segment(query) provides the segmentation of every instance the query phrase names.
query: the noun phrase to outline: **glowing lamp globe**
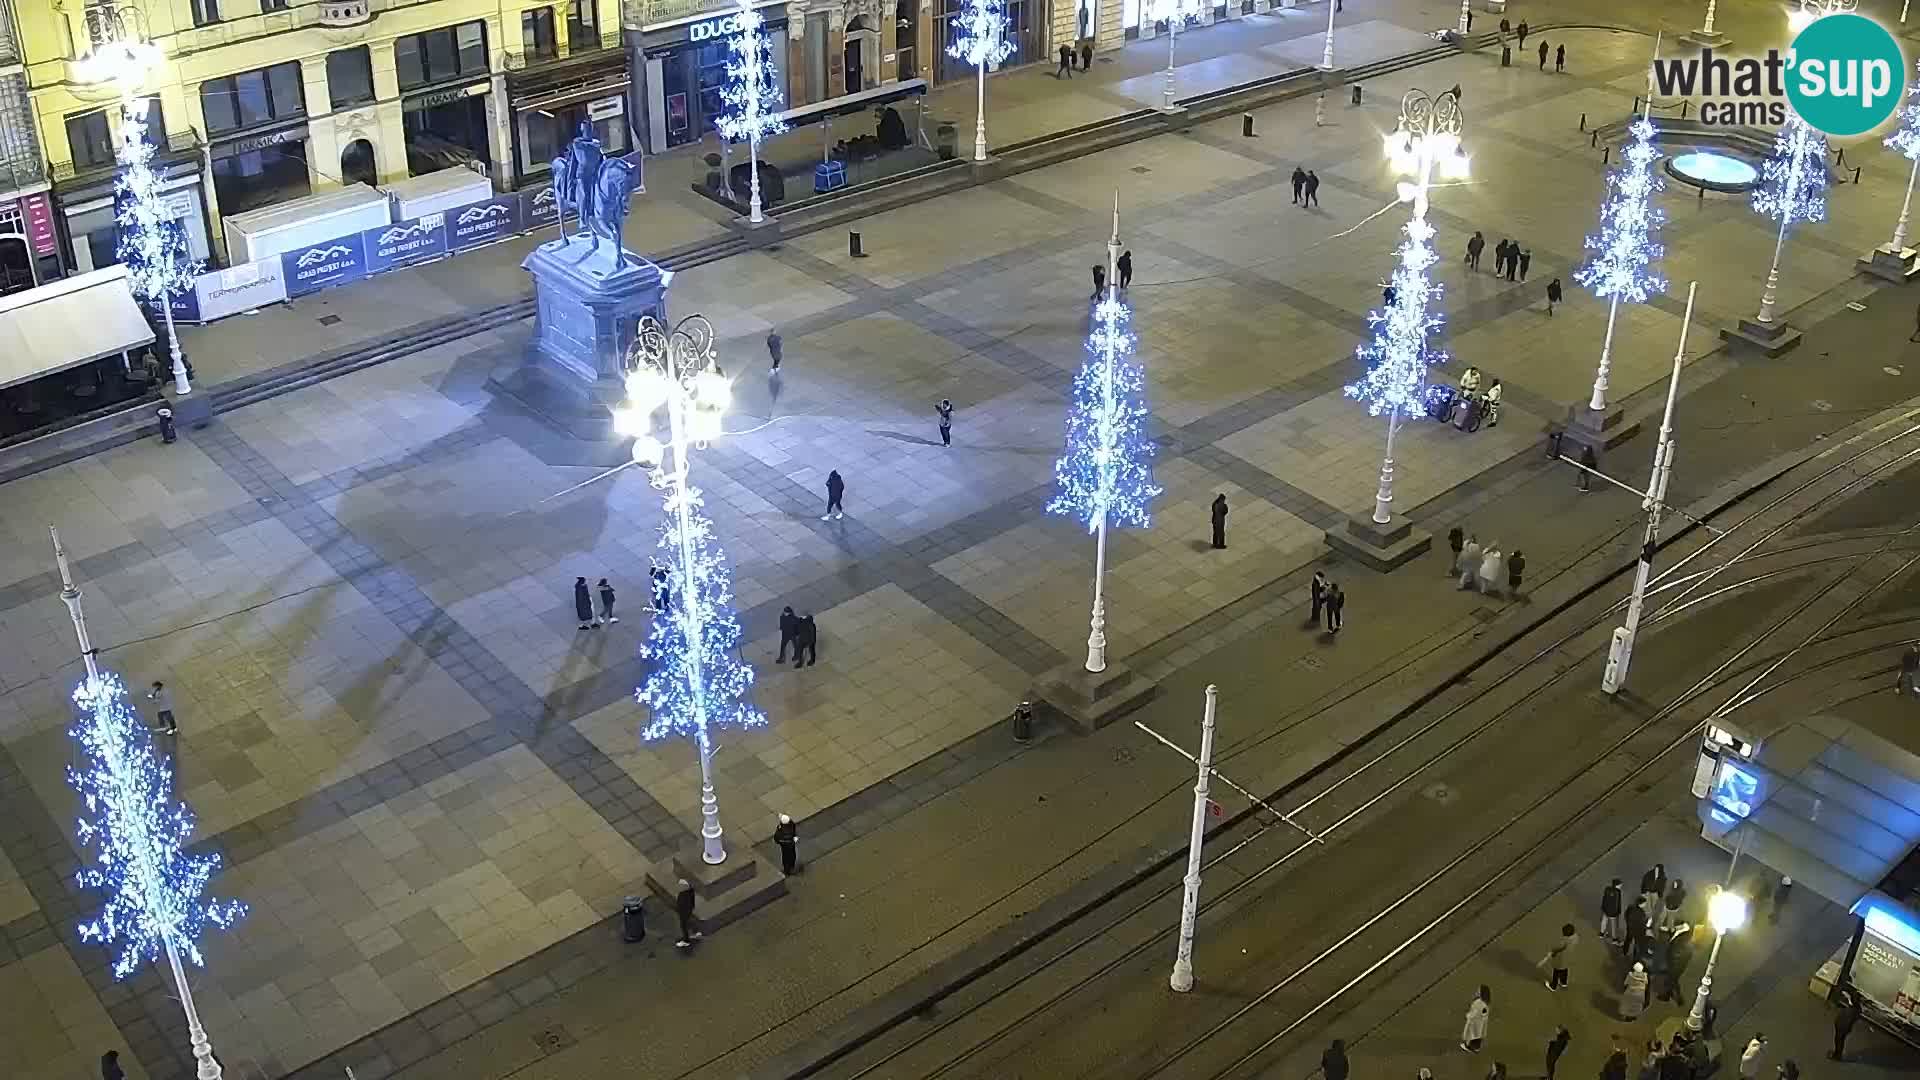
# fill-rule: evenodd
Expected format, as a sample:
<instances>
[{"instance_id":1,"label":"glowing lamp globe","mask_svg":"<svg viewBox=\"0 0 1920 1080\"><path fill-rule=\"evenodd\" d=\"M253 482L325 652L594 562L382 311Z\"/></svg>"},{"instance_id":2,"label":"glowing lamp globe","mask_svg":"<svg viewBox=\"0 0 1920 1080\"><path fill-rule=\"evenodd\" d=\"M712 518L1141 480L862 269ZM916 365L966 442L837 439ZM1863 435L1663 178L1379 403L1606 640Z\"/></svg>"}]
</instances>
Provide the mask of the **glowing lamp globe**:
<instances>
[{"instance_id":1,"label":"glowing lamp globe","mask_svg":"<svg viewBox=\"0 0 1920 1080\"><path fill-rule=\"evenodd\" d=\"M1443 163L1442 168L1443 176L1450 180L1466 180L1470 174L1469 158L1466 154L1457 152L1448 157Z\"/></svg>"},{"instance_id":2,"label":"glowing lamp globe","mask_svg":"<svg viewBox=\"0 0 1920 1080\"><path fill-rule=\"evenodd\" d=\"M627 374L625 381L625 388L630 407L644 414L652 412L666 402L668 395L667 377L654 368L643 368Z\"/></svg>"},{"instance_id":3,"label":"glowing lamp globe","mask_svg":"<svg viewBox=\"0 0 1920 1080\"><path fill-rule=\"evenodd\" d=\"M640 434L635 440L631 449L631 456L635 464L651 468L662 460L664 449L662 443L656 438L648 434Z\"/></svg>"},{"instance_id":4,"label":"glowing lamp globe","mask_svg":"<svg viewBox=\"0 0 1920 1080\"><path fill-rule=\"evenodd\" d=\"M696 398L703 407L715 409L724 409L730 401L730 381L718 372L707 370L695 375L693 389Z\"/></svg>"},{"instance_id":5,"label":"glowing lamp globe","mask_svg":"<svg viewBox=\"0 0 1920 1080\"><path fill-rule=\"evenodd\" d=\"M1709 900L1708 920L1718 932L1723 933L1741 928L1746 922L1748 917L1748 907L1746 899L1739 894L1728 890L1720 890Z\"/></svg>"}]
</instances>

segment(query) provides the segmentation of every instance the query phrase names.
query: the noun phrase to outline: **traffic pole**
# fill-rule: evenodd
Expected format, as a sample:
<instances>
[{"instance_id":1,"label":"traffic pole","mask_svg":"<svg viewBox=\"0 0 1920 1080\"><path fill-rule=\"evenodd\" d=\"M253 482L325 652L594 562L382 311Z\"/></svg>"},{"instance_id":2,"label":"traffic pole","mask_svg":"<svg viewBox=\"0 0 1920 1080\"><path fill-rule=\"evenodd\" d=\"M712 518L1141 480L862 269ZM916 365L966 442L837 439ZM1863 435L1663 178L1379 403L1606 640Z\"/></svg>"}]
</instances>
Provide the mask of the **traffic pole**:
<instances>
[{"instance_id":1,"label":"traffic pole","mask_svg":"<svg viewBox=\"0 0 1920 1080\"><path fill-rule=\"evenodd\" d=\"M1209 684L1205 690L1206 697L1194 799L1177 955L1170 978L1170 987L1177 992L1191 991L1193 984L1192 950L1201 880L1202 847L1207 814L1217 703L1217 686Z\"/></svg>"}]
</instances>

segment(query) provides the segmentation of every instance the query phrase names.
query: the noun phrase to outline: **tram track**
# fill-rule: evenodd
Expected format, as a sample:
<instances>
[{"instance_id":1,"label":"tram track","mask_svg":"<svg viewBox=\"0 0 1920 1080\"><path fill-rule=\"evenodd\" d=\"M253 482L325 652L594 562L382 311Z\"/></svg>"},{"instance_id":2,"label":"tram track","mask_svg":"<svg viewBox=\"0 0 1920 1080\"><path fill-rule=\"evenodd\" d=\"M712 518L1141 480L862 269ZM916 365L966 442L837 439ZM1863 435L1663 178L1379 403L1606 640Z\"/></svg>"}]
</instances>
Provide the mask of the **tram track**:
<instances>
[{"instance_id":1,"label":"tram track","mask_svg":"<svg viewBox=\"0 0 1920 1080\"><path fill-rule=\"evenodd\" d=\"M1818 539L1763 552L1768 543L1825 504L1847 496L1920 455L1920 446L1860 471L1765 530L1737 553L1706 569L1682 574L1688 565L1778 509L1889 446L1920 433L1920 424L1909 426L1820 469L1726 528L1718 531L1661 573L1659 591L1672 592L1651 615L1649 623L1656 623L1767 582L1815 572L1823 563L1856 563L1801 602L1666 705L1616 739L1601 755L1576 769L1569 781L1512 816L1501 829L1488 834L1434 873L1443 876L1499 840L1504 830L1533 814L1571 785L1571 781L1587 774L1706 695L1732 672L1741 675L1759 665L1774 663L1746 689L1819 640L1812 638L1781 654L1763 656L1748 665L1741 664L1786 624L1802 615L1865 564L1894 550L1914 528ZM1312 818L1315 807L1398 756L1469 708L1480 705L1545 660L1609 620L1623 604L1614 602L1478 690L1285 812L1286 822L1250 814L1240 832L1214 838L1213 847L1228 840L1226 851L1208 858L1209 872L1240 858L1301 823L1311 834L1322 836L1344 828L1510 718L1540 696L1559 687L1570 672L1583 670L1604 648L1588 648L1536 686L1525 689L1518 700L1495 710L1494 718L1451 736L1443 746L1372 794L1320 826ZM1163 942L1171 930L1164 922L1146 937L1057 990L943 1060L912 1068L903 1058L1051 968L1074 962L1081 953L1167 900L1178 887L1177 881L1161 881L1111 916L1006 985L988 990L981 1000L965 1002L963 1010L900 1045L870 1048L881 1052L871 1060L844 1063L855 1068L844 1076L951 1076L982 1054ZM1142 1076L1160 1076L1193 1053L1194 1049L1252 1012L1335 953L1390 916L1433 881L1433 875L1334 943L1325 952L1200 1037ZM1856 544L1873 539L1884 541L1878 549L1797 561L1702 593L1702 589L1736 565L1839 544ZM1314 839L1299 842L1276 858L1263 857L1261 867L1209 894L1207 913L1230 907L1239 897L1313 847ZM1685 745L1701 721L1694 721L1655 752L1640 757L1634 776L1676 746ZM1282 1038L1350 989L1350 984L1315 1006L1273 1039ZM1275 803L1303 793L1311 777L1304 777L1273 795L1268 801ZM1285 732L1283 728L1234 747L1221 763ZM1476 896L1505 876L1504 868L1473 892ZM1416 935L1385 959L1389 960L1422 939ZM1902 573L1920 559L1918 553L1900 568ZM1582 805L1570 821L1585 815L1591 807ZM1849 601L1845 611L1860 603L1864 596ZM1589 801L1592 806L1605 799L1604 792ZM1543 840L1524 850L1533 852ZM1365 691L1362 686L1345 697Z\"/></svg>"}]
</instances>

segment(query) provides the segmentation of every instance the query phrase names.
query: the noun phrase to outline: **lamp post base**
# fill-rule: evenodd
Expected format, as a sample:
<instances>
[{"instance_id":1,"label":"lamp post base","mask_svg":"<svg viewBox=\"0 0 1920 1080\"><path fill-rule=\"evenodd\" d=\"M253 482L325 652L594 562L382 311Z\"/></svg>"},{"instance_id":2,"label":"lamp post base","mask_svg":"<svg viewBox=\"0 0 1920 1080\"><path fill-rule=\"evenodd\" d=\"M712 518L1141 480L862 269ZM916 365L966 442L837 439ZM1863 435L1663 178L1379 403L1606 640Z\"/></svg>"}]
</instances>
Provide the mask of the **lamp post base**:
<instances>
[{"instance_id":1,"label":"lamp post base","mask_svg":"<svg viewBox=\"0 0 1920 1080\"><path fill-rule=\"evenodd\" d=\"M1731 37L1718 31L1707 32L1700 28L1696 28L1678 35L1682 43L1697 48L1723 49L1731 44Z\"/></svg>"},{"instance_id":2,"label":"lamp post base","mask_svg":"<svg viewBox=\"0 0 1920 1080\"><path fill-rule=\"evenodd\" d=\"M1375 523L1370 516L1351 517L1341 526L1327 530L1324 536L1325 542L1335 551L1377 571L1388 572L1422 555L1432 547L1432 533L1416 529L1402 517L1396 516L1386 525Z\"/></svg>"},{"instance_id":3,"label":"lamp post base","mask_svg":"<svg viewBox=\"0 0 1920 1080\"><path fill-rule=\"evenodd\" d=\"M1562 453L1577 458L1580 448L1591 447L1598 456L1628 440L1641 431L1640 421L1625 422L1624 409L1611 402L1606 410L1591 410L1589 401L1570 407L1562 438Z\"/></svg>"},{"instance_id":4,"label":"lamp post base","mask_svg":"<svg viewBox=\"0 0 1920 1080\"><path fill-rule=\"evenodd\" d=\"M648 889L671 912L679 891L679 879L690 881L696 893L696 917L699 927L708 932L734 921L787 894L786 879L774 865L757 855L737 838L735 847L724 864L705 863L698 837L678 850L671 859L653 864L647 874Z\"/></svg>"},{"instance_id":5,"label":"lamp post base","mask_svg":"<svg viewBox=\"0 0 1920 1080\"><path fill-rule=\"evenodd\" d=\"M1800 343L1802 334L1782 320L1764 323L1749 319L1741 319L1736 328L1722 328L1719 333L1722 340L1757 351L1770 358L1779 356L1797 347Z\"/></svg>"},{"instance_id":6,"label":"lamp post base","mask_svg":"<svg viewBox=\"0 0 1920 1080\"><path fill-rule=\"evenodd\" d=\"M1920 252L1914 248L1894 249L1887 245L1882 245L1857 261L1856 270L1895 283L1902 283L1920 274Z\"/></svg>"},{"instance_id":7,"label":"lamp post base","mask_svg":"<svg viewBox=\"0 0 1920 1080\"><path fill-rule=\"evenodd\" d=\"M1156 684L1109 656L1102 672L1088 672L1082 662L1075 661L1044 673L1036 681L1033 696L1068 718L1083 733L1090 733L1113 722L1144 703L1156 692Z\"/></svg>"}]
</instances>

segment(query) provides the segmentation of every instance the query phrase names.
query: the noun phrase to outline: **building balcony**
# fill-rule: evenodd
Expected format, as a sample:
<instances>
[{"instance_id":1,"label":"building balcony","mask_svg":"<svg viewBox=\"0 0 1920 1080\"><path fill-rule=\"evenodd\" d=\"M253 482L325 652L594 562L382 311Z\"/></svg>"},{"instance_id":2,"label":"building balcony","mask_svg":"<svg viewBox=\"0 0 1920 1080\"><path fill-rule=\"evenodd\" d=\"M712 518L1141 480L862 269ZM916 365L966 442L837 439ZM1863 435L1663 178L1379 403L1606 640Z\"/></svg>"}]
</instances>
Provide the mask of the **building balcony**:
<instances>
[{"instance_id":1,"label":"building balcony","mask_svg":"<svg viewBox=\"0 0 1920 1080\"><path fill-rule=\"evenodd\" d=\"M323 0L318 6L317 21L320 26L335 28L353 27L367 23L372 19L373 13L371 0Z\"/></svg>"},{"instance_id":2,"label":"building balcony","mask_svg":"<svg viewBox=\"0 0 1920 1080\"><path fill-rule=\"evenodd\" d=\"M151 165L156 171L165 172L172 166L184 162L198 163L205 141L196 129L189 128L182 131L167 132L166 146L157 147ZM51 162L45 174L56 186L63 188L86 185L111 176L119 167L117 159L101 163L64 161Z\"/></svg>"},{"instance_id":3,"label":"building balcony","mask_svg":"<svg viewBox=\"0 0 1920 1080\"><path fill-rule=\"evenodd\" d=\"M610 51L617 51L621 44L621 34L616 31L598 36L572 39L564 46L545 52L509 49L503 51L502 71L513 73L550 70L568 66L588 66L597 58L605 58Z\"/></svg>"}]
</instances>

